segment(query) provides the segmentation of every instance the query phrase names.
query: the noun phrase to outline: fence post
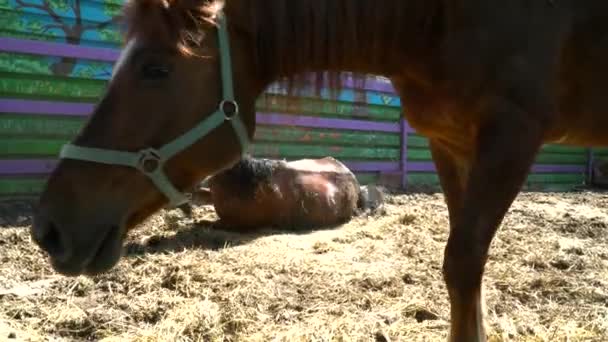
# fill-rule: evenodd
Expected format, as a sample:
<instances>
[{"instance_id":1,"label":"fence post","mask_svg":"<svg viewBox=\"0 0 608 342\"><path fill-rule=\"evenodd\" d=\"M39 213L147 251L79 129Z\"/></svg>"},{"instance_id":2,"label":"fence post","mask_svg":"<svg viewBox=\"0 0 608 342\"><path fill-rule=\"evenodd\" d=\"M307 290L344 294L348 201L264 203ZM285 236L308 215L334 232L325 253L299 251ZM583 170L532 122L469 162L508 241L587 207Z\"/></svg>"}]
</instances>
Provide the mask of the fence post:
<instances>
[{"instance_id":1,"label":"fence post","mask_svg":"<svg viewBox=\"0 0 608 342\"><path fill-rule=\"evenodd\" d=\"M402 190L407 190L407 181L408 173L407 169L408 163L407 164L408 154L408 140L409 126L406 120L402 117L400 122L401 132L401 186Z\"/></svg>"},{"instance_id":2,"label":"fence post","mask_svg":"<svg viewBox=\"0 0 608 342\"><path fill-rule=\"evenodd\" d=\"M586 185L591 185L593 181L593 174L594 156L593 149L588 147L587 152L587 165Z\"/></svg>"}]
</instances>

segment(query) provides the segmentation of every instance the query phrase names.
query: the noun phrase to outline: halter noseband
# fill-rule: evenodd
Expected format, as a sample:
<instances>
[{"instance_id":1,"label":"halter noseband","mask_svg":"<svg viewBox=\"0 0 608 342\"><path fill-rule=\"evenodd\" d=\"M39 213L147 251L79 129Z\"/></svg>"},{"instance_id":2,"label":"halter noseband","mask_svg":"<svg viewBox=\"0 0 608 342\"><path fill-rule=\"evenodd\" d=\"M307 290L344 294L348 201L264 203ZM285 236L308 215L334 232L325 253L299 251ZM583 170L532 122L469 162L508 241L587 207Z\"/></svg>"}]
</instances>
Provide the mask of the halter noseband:
<instances>
[{"instance_id":1,"label":"halter noseband","mask_svg":"<svg viewBox=\"0 0 608 342\"><path fill-rule=\"evenodd\" d=\"M196 126L182 135L158 149L148 148L135 153L122 151L96 148L82 147L71 144L64 145L60 153L60 158L74 159L113 165L129 166L138 170L150 178L155 185L168 199L171 206L178 206L189 201L188 198L174 186L163 171L163 167L168 160L180 152L191 146L226 121L230 122L236 134L241 146L242 154L246 151L249 141L247 130L239 115L239 107L234 98L231 58L226 19L223 15L219 15L218 35L221 64L221 71L223 94L223 99L219 105L218 110L202 121Z\"/></svg>"}]
</instances>

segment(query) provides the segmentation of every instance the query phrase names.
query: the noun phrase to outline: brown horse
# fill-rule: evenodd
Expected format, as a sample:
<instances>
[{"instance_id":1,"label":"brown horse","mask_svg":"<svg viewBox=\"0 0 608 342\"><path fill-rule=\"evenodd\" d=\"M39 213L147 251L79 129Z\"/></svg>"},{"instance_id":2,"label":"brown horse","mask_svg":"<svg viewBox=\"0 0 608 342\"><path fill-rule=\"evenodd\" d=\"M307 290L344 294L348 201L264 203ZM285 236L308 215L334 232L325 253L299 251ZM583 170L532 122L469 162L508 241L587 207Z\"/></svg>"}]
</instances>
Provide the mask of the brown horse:
<instances>
[{"instance_id":1,"label":"brown horse","mask_svg":"<svg viewBox=\"0 0 608 342\"><path fill-rule=\"evenodd\" d=\"M428 137L449 210L450 235L445 250L443 271L451 304L450 341L484 341L481 284L490 244L510 205L517 195L543 142L550 142L591 146L608 145L608 117L604 86L608 77L608 1L602 0L288 0L157 0L131 0L126 13L127 42L108 87L82 132L65 150L42 195L32 231L33 239L47 252L56 271L67 275L96 274L110 269L119 259L126 231L168 203L180 204L182 190L192 188L198 181L236 163L255 127L255 100L272 81L288 79L291 90L297 90L309 73L329 74L330 86L338 88L344 71L388 76L407 107L404 114L413 128Z\"/></svg>"},{"instance_id":2,"label":"brown horse","mask_svg":"<svg viewBox=\"0 0 608 342\"><path fill-rule=\"evenodd\" d=\"M193 193L192 202L196 204L213 204L222 225L248 229L267 227L278 227L284 229L311 229L329 227L346 222L359 213L367 209L373 209L379 205L377 201L370 203L370 196L366 188L362 188L354 174L343 164L334 158L328 157L320 159L305 159L288 162L280 160L276 160L246 157L229 169L221 172L209 179L208 189L202 188Z\"/></svg>"}]
</instances>

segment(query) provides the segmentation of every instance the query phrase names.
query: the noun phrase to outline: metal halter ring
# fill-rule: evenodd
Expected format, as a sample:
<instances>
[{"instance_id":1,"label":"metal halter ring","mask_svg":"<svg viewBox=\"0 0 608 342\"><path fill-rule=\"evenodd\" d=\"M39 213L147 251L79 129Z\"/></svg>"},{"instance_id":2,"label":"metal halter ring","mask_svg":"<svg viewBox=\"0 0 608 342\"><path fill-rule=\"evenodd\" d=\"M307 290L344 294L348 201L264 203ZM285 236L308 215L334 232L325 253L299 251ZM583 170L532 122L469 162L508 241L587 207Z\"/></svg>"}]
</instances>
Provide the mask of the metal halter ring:
<instances>
[{"instance_id":1,"label":"metal halter ring","mask_svg":"<svg viewBox=\"0 0 608 342\"><path fill-rule=\"evenodd\" d=\"M153 173L161 166L162 162L161 158L158 153L155 149L147 149L139 152L140 156L138 165L138 169L143 172L148 174Z\"/></svg>"},{"instance_id":2,"label":"metal halter ring","mask_svg":"<svg viewBox=\"0 0 608 342\"><path fill-rule=\"evenodd\" d=\"M220 103L219 108L219 110L224 114L225 118L225 120L229 121L233 119L234 117L238 115L239 111L239 108L237 102L233 100L224 100Z\"/></svg>"}]
</instances>

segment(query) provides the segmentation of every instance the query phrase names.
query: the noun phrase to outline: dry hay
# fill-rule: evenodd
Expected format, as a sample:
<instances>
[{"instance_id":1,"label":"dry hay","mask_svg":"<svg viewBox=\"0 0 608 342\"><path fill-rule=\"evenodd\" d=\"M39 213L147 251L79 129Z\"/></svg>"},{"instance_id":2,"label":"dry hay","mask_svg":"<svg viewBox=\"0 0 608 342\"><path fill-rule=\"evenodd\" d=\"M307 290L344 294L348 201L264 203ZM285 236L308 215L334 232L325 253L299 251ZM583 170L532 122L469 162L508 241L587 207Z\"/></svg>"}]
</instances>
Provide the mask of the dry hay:
<instances>
[{"instance_id":1,"label":"dry hay","mask_svg":"<svg viewBox=\"0 0 608 342\"><path fill-rule=\"evenodd\" d=\"M176 211L163 212L135 231L128 244L126 256L111 273L93 278L63 278L55 275L29 239L26 218L17 215L3 220L13 228L0 229L0 339L41 340L46 337L62 340L159 341L444 341L447 335L449 308L441 271L443 249L447 236L447 213L441 195L409 194L389 197L382 213L356 219L337 229L304 233L266 232L254 235L214 230L207 221L216 217L210 208L197 208L195 219L187 219ZM494 242L485 280L488 325L492 341L608 341L608 214L608 195L599 193L521 194L513 206Z\"/></svg>"}]
</instances>

